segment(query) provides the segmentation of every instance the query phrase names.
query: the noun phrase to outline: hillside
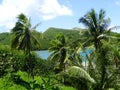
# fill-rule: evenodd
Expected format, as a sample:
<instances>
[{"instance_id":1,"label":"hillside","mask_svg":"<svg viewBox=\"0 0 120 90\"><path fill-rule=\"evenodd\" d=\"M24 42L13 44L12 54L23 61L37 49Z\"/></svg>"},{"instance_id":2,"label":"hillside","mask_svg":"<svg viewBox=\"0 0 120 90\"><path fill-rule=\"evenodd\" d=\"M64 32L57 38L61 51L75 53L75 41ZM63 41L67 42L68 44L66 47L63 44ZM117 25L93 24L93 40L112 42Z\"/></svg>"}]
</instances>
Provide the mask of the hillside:
<instances>
[{"instance_id":1,"label":"hillside","mask_svg":"<svg viewBox=\"0 0 120 90\"><path fill-rule=\"evenodd\" d=\"M0 33L0 44L6 45L10 45L11 40L12 36L10 33L6 32L4 33Z\"/></svg>"},{"instance_id":2,"label":"hillside","mask_svg":"<svg viewBox=\"0 0 120 90\"><path fill-rule=\"evenodd\" d=\"M57 34L61 33L66 36L67 39L70 39L67 41L73 40L77 40L75 39L80 38L80 30L76 29L68 29L54 28L52 27L48 29L43 33L43 39L41 41L43 50L44 49L45 49L49 48L50 44L50 41L54 39ZM84 30L85 32L85 29L81 29L82 32Z\"/></svg>"},{"instance_id":3,"label":"hillside","mask_svg":"<svg viewBox=\"0 0 120 90\"><path fill-rule=\"evenodd\" d=\"M41 45L41 49L48 49L50 46L50 41L54 39L57 34L61 33L65 35L67 39L70 39L67 41L73 40L77 40L75 39L80 38L80 32L83 31L87 31L84 29L75 29L77 28L71 29L67 29L55 28L51 27L53 28L49 28L44 32L43 33L43 37L41 40L40 37L38 38L40 41ZM9 45L10 45L11 40L12 36L10 33L1 33L0 36L0 44ZM38 33L37 31L33 34L38 37L39 35L39 31ZM88 33L86 33L86 36L88 36Z\"/></svg>"},{"instance_id":4,"label":"hillside","mask_svg":"<svg viewBox=\"0 0 120 90\"><path fill-rule=\"evenodd\" d=\"M61 33L65 35L68 42L70 42L76 40L80 38L80 39L84 38L89 38L89 34L87 30L85 29L81 29L77 28L76 30L76 28L70 29L66 29L56 28L50 27L52 28L48 28L45 32L42 33L43 38L40 37L40 32L35 31L33 34L35 35L40 42L41 44L41 48L40 49L44 50L49 48L50 46L50 41L54 39L57 34ZM12 37L11 33L6 33L8 32L4 33L0 33L0 44L6 45L10 45L10 44ZM111 35L114 36L119 37L120 35L120 34L112 32ZM38 48L33 48L36 49ZM84 40L86 39L82 39Z\"/></svg>"}]
</instances>

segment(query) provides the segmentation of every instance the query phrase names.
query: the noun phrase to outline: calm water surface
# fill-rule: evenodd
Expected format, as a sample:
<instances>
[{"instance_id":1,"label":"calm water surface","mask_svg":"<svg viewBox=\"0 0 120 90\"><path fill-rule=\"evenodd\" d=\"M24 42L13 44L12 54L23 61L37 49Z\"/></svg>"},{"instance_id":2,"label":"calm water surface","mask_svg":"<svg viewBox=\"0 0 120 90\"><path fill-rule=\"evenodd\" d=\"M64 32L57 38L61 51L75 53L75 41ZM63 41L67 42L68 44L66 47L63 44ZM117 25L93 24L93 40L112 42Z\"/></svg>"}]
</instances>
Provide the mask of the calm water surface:
<instances>
[{"instance_id":1,"label":"calm water surface","mask_svg":"<svg viewBox=\"0 0 120 90\"><path fill-rule=\"evenodd\" d=\"M36 51L36 52L38 55L39 56L43 59L47 59L50 55L51 53L47 50L43 50L39 51ZM80 52L80 53L84 58L86 61L86 54L88 54L92 51L89 49L83 52Z\"/></svg>"},{"instance_id":2,"label":"calm water surface","mask_svg":"<svg viewBox=\"0 0 120 90\"><path fill-rule=\"evenodd\" d=\"M39 56L43 59L47 59L50 55L51 53L47 50L43 50L39 51L36 51L36 52L38 55Z\"/></svg>"}]
</instances>

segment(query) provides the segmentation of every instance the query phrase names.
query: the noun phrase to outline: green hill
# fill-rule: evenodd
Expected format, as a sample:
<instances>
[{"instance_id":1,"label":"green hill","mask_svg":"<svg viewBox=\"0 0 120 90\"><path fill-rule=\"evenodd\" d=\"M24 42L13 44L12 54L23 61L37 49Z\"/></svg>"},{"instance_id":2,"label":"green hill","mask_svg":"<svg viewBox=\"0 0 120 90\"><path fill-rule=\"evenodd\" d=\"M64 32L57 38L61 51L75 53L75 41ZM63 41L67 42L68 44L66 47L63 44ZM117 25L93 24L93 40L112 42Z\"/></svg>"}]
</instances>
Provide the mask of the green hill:
<instances>
[{"instance_id":1,"label":"green hill","mask_svg":"<svg viewBox=\"0 0 120 90\"><path fill-rule=\"evenodd\" d=\"M50 41L54 39L57 34L61 33L66 36L67 39L70 39L67 41L71 41L72 39L72 41L78 39L76 38L80 38L80 31L85 31L85 29L66 29L56 28L50 27L52 28L48 28L43 34L43 39L41 41L42 45L42 49L46 49L50 47Z\"/></svg>"},{"instance_id":2,"label":"green hill","mask_svg":"<svg viewBox=\"0 0 120 90\"><path fill-rule=\"evenodd\" d=\"M0 44L6 45L10 45L11 40L12 36L10 33L6 32L4 33L0 33Z\"/></svg>"},{"instance_id":3,"label":"green hill","mask_svg":"<svg viewBox=\"0 0 120 90\"><path fill-rule=\"evenodd\" d=\"M43 36L42 40L39 36L40 32L35 31L34 33L35 37L36 35L37 37L40 41L41 45L41 49L48 49L50 46L50 41L54 39L57 34L61 33L65 35L69 42L71 39L72 41L78 39L76 38L80 38L80 34L83 30L84 32L87 30L83 29L76 28L72 29L67 29L55 28L51 27L53 28L48 28L44 33L43 31ZM9 45L10 45L10 44L12 37L11 33L0 33L0 44ZM86 36L88 36L87 34Z\"/></svg>"},{"instance_id":4,"label":"green hill","mask_svg":"<svg viewBox=\"0 0 120 90\"><path fill-rule=\"evenodd\" d=\"M66 37L67 41L71 42L72 41L76 40L80 38L80 39L84 40L86 40L82 38L89 38L89 35L88 30L84 29L76 28L70 29L66 29L56 28L50 27L52 28L48 28L45 32L42 33L43 38L40 37L40 35L41 33L37 31L34 31L33 33L37 38L40 42L41 44L41 48L40 49L44 50L49 48L50 46L50 41L54 39L55 39L56 35L60 33L64 34ZM0 33L0 44L6 45L10 45L10 44L12 37L11 33L5 32L7 33ZM111 35L116 37L120 37L120 34L112 32L111 31ZM36 49L35 47L34 49Z\"/></svg>"}]
</instances>

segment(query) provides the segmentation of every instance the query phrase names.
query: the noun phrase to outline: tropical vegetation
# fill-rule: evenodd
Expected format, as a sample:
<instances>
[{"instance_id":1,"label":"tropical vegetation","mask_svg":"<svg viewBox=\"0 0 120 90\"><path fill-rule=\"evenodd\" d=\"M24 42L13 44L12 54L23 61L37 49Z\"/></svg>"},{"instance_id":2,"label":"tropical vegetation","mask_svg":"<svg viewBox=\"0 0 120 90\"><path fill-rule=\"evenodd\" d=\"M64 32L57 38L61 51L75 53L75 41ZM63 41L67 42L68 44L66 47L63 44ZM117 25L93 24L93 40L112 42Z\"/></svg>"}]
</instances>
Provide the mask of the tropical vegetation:
<instances>
[{"instance_id":1,"label":"tropical vegetation","mask_svg":"<svg viewBox=\"0 0 120 90\"><path fill-rule=\"evenodd\" d=\"M106 13L102 8L98 13L92 8L89 12L79 19L79 23L85 24L86 29L74 28L70 30L63 29L57 28L50 28L43 33L36 31L36 30L39 25L39 23L32 27L30 20L26 15L22 14L18 15L16 24L13 28L10 33L1 33L0 36L0 90L120 90L120 52L119 54L120 48L120 34L111 31L115 29L119 29L119 26L114 26L116 27L109 28L110 22L110 18L106 18ZM36 50L42 50L44 49L49 50L51 54L47 59L43 59L36 54ZM6 41L9 40L9 42Z\"/></svg>"}]
</instances>

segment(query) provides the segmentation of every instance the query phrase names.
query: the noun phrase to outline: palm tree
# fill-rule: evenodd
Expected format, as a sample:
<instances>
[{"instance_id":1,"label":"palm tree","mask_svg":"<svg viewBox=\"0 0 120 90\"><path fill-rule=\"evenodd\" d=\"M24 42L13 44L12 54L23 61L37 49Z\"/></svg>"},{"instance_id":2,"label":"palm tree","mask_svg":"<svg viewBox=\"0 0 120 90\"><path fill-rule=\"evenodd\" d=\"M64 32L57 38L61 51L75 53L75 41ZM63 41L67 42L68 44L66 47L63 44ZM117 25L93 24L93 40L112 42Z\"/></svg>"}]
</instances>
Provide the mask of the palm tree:
<instances>
[{"instance_id":1,"label":"palm tree","mask_svg":"<svg viewBox=\"0 0 120 90\"><path fill-rule=\"evenodd\" d=\"M100 39L102 39L98 37L100 36L104 33L105 29L106 31L110 23L110 18L107 18L106 20L105 16L105 12L102 8L99 13L99 14L96 13L94 9L90 9L92 10L79 19L79 23L83 23L88 29L89 30L92 37L92 40L90 41L94 42L95 49L97 49L101 46L101 42Z\"/></svg>"},{"instance_id":2,"label":"palm tree","mask_svg":"<svg viewBox=\"0 0 120 90\"><path fill-rule=\"evenodd\" d=\"M57 61L59 61L60 65L59 63L59 67L60 71L65 69L65 61L67 53L67 43L64 35L63 34L59 34L55 37L57 38L51 42L51 47L48 49L53 52L52 53L49 58L51 59L49 60L52 60L56 62Z\"/></svg>"},{"instance_id":3,"label":"palm tree","mask_svg":"<svg viewBox=\"0 0 120 90\"><path fill-rule=\"evenodd\" d=\"M37 46L41 45L40 44L39 42L32 33L34 32L36 28L39 24L38 24L33 27L31 27L30 19L29 19L23 14L19 14L17 18L18 18L18 22L17 20L15 27L10 31L12 32L14 36L12 40L11 47L14 48L21 50L25 50L24 51L26 55L27 56L28 56L27 60L28 59L29 66L28 64L29 69L31 69L31 71L34 67L32 60L30 60L31 53L30 55L30 53L32 49L33 44Z\"/></svg>"},{"instance_id":4,"label":"palm tree","mask_svg":"<svg viewBox=\"0 0 120 90\"><path fill-rule=\"evenodd\" d=\"M30 19L27 18L24 14L20 14L17 18L18 18L18 22L17 20L15 27L11 30L14 35L14 37L12 41L11 47L14 48L24 50L24 51L26 54L30 54L30 52L32 48L32 44L40 45L39 41L38 41L32 33L33 31L34 33L34 31L39 24L38 24L33 27L31 27Z\"/></svg>"},{"instance_id":5,"label":"palm tree","mask_svg":"<svg viewBox=\"0 0 120 90\"><path fill-rule=\"evenodd\" d=\"M117 66L117 61L119 60L119 56L120 56L118 52L118 50L117 50L110 45L110 39L108 43L104 40L102 39L105 38L111 38L111 37L108 33L110 31L114 29L116 29L120 27L118 26L113 27L109 29L108 28L108 27L110 23L110 19L108 17L106 20L105 15L105 11L101 9L98 15L94 10L95 9L91 9L91 11L84 15L85 16L81 18L80 17L79 22L84 24L88 29L90 32L91 37L89 38L88 42L85 43L87 43L92 41L94 43L95 51L90 57L92 58L88 59L88 70L90 74L96 81L97 82L95 87L94 90L101 90L108 89L110 87L114 87L116 86L112 83L115 83L115 79L113 80L115 72L115 63ZM94 64L94 65L92 64L93 62ZM106 36L104 35L106 34ZM107 32L107 35L106 33Z\"/></svg>"}]
</instances>

